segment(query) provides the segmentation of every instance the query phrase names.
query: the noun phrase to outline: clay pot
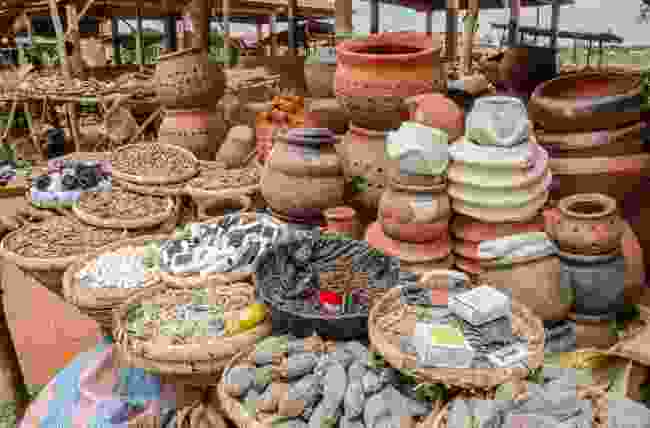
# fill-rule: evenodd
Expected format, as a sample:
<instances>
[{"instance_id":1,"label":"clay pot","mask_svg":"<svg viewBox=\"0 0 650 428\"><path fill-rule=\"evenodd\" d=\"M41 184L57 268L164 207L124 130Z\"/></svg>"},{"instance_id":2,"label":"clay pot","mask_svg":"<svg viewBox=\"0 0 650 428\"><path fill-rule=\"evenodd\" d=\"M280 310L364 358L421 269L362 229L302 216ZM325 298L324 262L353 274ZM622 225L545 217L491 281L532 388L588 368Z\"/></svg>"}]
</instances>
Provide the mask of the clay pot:
<instances>
[{"instance_id":1,"label":"clay pot","mask_svg":"<svg viewBox=\"0 0 650 428\"><path fill-rule=\"evenodd\" d=\"M324 212L326 223L326 230L328 231L346 234L356 240L360 240L362 237L361 225L356 211L350 207L342 206L340 207L330 208Z\"/></svg>"},{"instance_id":2,"label":"clay pot","mask_svg":"<svg viewBox=\"0 0 650 428\"><path fill-rule=\"evenodd\" d=\"M455 215L450 227L451 233L458 239L475 243L478 243L485 240L493 240L517 234L536 232L540 232L544 230L544 224L543 217L539 215L529 222L499 223L487 223L479 221L463 215Z\"/></svg>"},{"instance_id":3,"label":"clay pot","mask_svg":"<svg viewBox=\"0 0 650 428\"><path fill-rule=\"evenodd\" d=\"M448 234L448 223L451 212L450 200L445 191L446 183L430 186L410 186L397 183L392 179L389 187L383 194L379 202L378 215L378 220L385 234L395 240L410 242L426 242L438 239L443 233Z\"/></svg>"},{"instance_id":4,"label":"clay pot","mask_svg":"<svg viewBox=\"0 0 650 428\"><path fill-rule=\"evenodd\" d=\"M618 337L613 333L609 320L601 320L585 318L574 313L569 313L568 318L575 322L576 344L577 349L589 348L608 349L618 342Z\"/></svg>"},{"instance_id":5,"label":"clay pot","mask_svg":"<svg viewBox=\"0 0 650 428\"><path fill-rule=\"evenodd\" d=\"M196 110L166 110L159 131L158 143L177 145L184 148L192 152L201 160L214 160L217 149L217 143L220 139L223 130L221 126L222 122L215 116L215 112L195 109Z\"/></svg>"},{"instance_id":6,"label":"clay pot","mask_svg":"<svg viewBox=\"0 0 650 428\"><path fill-rule=\"evenodd\" d=\"M575 292L575 312L580 315L597 316L609 316L613 318L617 311L621 309L624 303L624 294L626 267L625 260L618 250L610 254L593 256L588 256L559 252L561 267L563 287L571 287Z\"/></svg>"},{"instance_id":7,"label":"clay pot","mask_svg":"<svg viewBox=\"0 0 650 428\"><path fill-rule=\"evenodd\" d=\"M518 98L499 96L478 98L467 118L466 135L469 139L478 144L491 145L503 147L512 147L528 141L529 135L529 126L528 117L525 105ZM481 138L487 129L493 136L487 141Z\"/></svg>"},{"instance_id":8,"label":"clay pot","mask_svg":"<svg viewBox=\"0 0 650 428\"><path fill-rule=\"evenodd\" d=\"M536 217L548 200L549 192L547 191L538 196L525 205L514 207L491 207L468 203L464 201L456 199L452 199L452 207L453 211L473 218L484 222L493 223L506 222L504 223L519 222L526 222L531 220Z\"/></svg>"},{"instance_id":9,"label":"clay pot","mask_svg":"<svg viewBox=\"0 0 650 428\"><path fill-rule=\"evenodd\" d=\"M385 152L385 143L388 132L374 131L358 127L351 124L349 130L337 148L342 159L344 174L348 183L352 182L355 177L361 177L367 181L367 190L354 193L350 198L350 202L360 205L363 209L377 212L379 201L386 188L388 171L392 164L387 158Z\"/></svg>"},{"instance_id":10,"label":"clay pot","mask_svg":"<svg viewBox=\"0 0 650 428\"><path fill-rule=\"evenodd\" d=\"M337 68L335 76L334 89L336 96L349 113L352 122L367 129L384 130L397 128L402 120L408 119L408 109L404 101L407 97L434 92L441 92L446 86L446 78L443 74L440 58L442 42L424 33L406 32L386 32L372 35L362 39L347 40L337 45Z\"/></svg>"},{"instance_id":11,"label":"clay pot","mask_svg":"<svg viewBox=\"0 0 650 428\"><path fill-rule=\"evenodd\" d=\"M160 56L154 77L156 86L156 92L160 103L166 107L180 109L214 106L216 100L220 99L224 94L225 89L226 77L220 65L209 62L207 53L198 48L183 50Z\"/></svg>"},{"instance_id":12,"label":"clay pot","mask_svg":"<svg viewBox=\"0 0 650 428\"><path fill-rule=\"evenodd\" d=\"M337 67L336 63L335 48L330 47L317 48L318 52L312 57L307 58L304 69L304 77L309 94L314 98L329 98L334 97L334 77Z\"/></svg>"},{"instance_id":13,"label":"clay pot","mask_svg":"<svg viewBox=\"0 0 650 428\"><path fill-rule=\"evenodd\" d=\"M614 129L639 121L639 111L641 78L639 72L630 72L626 73L606 71L604 72L587 72L564 75L539 85L530 100L528 108L531 120L547 132L587 132L605 129Z\"/></svg>"},{"instance_id":14,"label":"clay pot","mask_svg":"<svg viewBox=\"0 0 650 428\"><path fill-rule=\"evenodd\" d=\"M288 124L274 123L269 125L265 124L256 126L255 137L256 135L256 157L258 162L263 166L267 160L276 141L280 138L286 135L289 129Z\"/></svg>"},{"instance_id":15,"label":"clay pot","mask_svg":"<svg viewBox=\"0 0 650 428\"><path fill-rule=\"evenodd\" d=\"M553 158L578 158L601 157L620 156L628 154L644 153L644 145L641 137L642 123L638 122L630 125L612 130L602 130L590 132L564 133L551 133L540 130L535 130L535 135L539 144L552 154Z\"/></svg>"},{"instance_id":16,"label":"clay pot","mask_svg":"<svg viewBox=\"0 0 650 428\"><path fill-rule=\"evenodd\" d=\"M547 81L556 77L558 73L556 62L556 50L548 47L534 46L517 46L510 47L505 51L504 56L498 65L498 79L501 84L509 88L515 92L524 96L529 97L540 83Z\"/></svg>"},{"instance_id":17,"label":"clay pot","mask_svg":"<svg viewBox=\"0 0 650 428\"><path fill-rule=\"evenodd\" d=\"M559 216L557 211L547 211L546 231L557 243L560 249L573 254L594 255L607 253L619 248L623 231L621 218L619 217L616 200L601 194L578 194L563 199L558 203Z\"/></svg>"},{"instance_id":18,"label":"clay pot","mask_svg":"<svg viewBox=\"0 0 650 428\"><path fill-rule=\"evenodd\" d=\"M334 147L336 140L333 134L328 130L312 128L299 128L290 131L285 138L278 139L267 162L263 168L260 182L262 195L272 210L285 216L303 216L306 210L318 212L341 205L343 201L344 181L341 164Z\"/></svg>"},{"instance_id":19,"label":"clay pot","mask_svg":"<svg viewBox=\"0 0 650 428\"><path fill-rule=\"evenodd\" d=\"M410 111L411 120L430 127L443 130L448 134L450 143L454 141L462 136L464 132L464 114L454 101L441 94L435 93L430 93L408 98L405 100Z\"/></svg>"},{"instance_id":20,"label":"clay pot","mask_svg":"<svg viewBox=\"0 0 650 428\"><path fill-rule=\"evenodd\" d=\"M306 103L305 118L305 127L325 128L329 129L337 135L344 135L348 130L349 119L345 110L338 102L335 98L325 98L321 99L313 99Z\"/></svg>"},{"instance_id":21,"label":"clay pot","mask_svg":"<svg viewBox=\"0 0 650 428\"><path fill-rule=\"evenodd\" d=\"M250 155L256 148L255 134L253 129L244 125L239 125L230 128L224 142L221 146L217 155L217 159L224 162L227 168L240 168L245 166L250 160Z\"/></svg>"}]
</instances>

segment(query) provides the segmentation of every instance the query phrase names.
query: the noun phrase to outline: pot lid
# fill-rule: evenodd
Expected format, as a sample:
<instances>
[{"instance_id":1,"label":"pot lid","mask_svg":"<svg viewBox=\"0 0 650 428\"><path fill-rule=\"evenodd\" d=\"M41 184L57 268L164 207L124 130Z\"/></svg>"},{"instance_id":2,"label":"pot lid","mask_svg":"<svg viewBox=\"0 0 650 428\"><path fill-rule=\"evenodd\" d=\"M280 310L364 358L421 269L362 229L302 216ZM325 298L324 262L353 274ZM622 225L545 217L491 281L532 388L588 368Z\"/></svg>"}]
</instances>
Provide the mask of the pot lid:
<instances>
[{"instance_id":1,"label":"pot lid","mask_svg":"<svg viewBox=\"0 0 650 428\"><path fill-rule=\"evenodd\" d=\"M337 141L335 134L327 128L294 128L287 133L286 138L289 143L296 144L312 145L335 144Z\"/></svg>"},{"instance_id":2,"label":"pot lid","mask_svg":"<svg viewBox=\"0 0 650 428\"><path fill-rule=\"evenodd\" d=\"M466 128L466 137L476 144L506 147L510 147L526 142L529 137L529 126L528 115L525 105L518 98L501 96L478 98L472 110L467 117Z\"/></svg>"},{"instance_id":3,"label":"pot lid","mask_svg":"<svg viewBox=\"0 0 650 428\"><path fill-rule=\"evenodd\" d=\"M386 155L391 160L399 160L400 166L400 172L409 174L426 175L439 175L445 171L449 163L448 140L448 135L445 131L409 121L403 123L397 131L389 132L386 143Z\"/></svg>"}]
</instances>

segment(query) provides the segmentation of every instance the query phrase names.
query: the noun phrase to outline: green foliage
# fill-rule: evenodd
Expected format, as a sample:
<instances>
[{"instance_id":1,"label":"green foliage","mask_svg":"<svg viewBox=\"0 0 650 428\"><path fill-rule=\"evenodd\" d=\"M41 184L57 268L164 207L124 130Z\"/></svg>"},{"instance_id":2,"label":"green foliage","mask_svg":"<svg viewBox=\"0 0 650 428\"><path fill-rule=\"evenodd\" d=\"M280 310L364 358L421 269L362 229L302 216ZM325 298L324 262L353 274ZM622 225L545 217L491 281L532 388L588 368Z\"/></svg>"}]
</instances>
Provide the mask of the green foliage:
<instances>
[{"instance_id":1,"label":"green foliage","mask_svg":"<svg viewBox=\"0 0 650 428\"><path fill-rule=\"evenodd\" d=\"M639 307L635 304L626 304L621 311L617 314L616 319L610 321L609 325L610 333L614 336L620 336L625 329L628 322L640 319L640 311Z\"/></svg>"},{"instance_id":2,"label":"green foliage","mask_svg":"<svg viewBox=\"0 0 650 428\"><path fill-rule=\"evenodd\" d=\"M368 182L366 178L364 177L358 176L354 176L351 181L352 189L355 193L359 193L368 191Z\"/></svg>"},{"instance_id":3,"label":"green foliage","mask_svg":"<svg viewBox=\"0 0 650 428\"><path fill-rule=\"evenodd\" d=\"M376 352L372 352L369 354L369 358L368 365L372 368L383 368L387 365L383 357L380 353Z\"/></svg>"},{"instance_id":4,"label":"green foliage","mask_svg":"<svg viewBox=\"0 0 650 428\"><path fill-rule=\"evenodd\" d=\"M420 384L415 387L416 396L417 400L434 402L437 401L446 401L448 398L448 391L447 387L443 384Z\"/></svg>"}]
</instances>

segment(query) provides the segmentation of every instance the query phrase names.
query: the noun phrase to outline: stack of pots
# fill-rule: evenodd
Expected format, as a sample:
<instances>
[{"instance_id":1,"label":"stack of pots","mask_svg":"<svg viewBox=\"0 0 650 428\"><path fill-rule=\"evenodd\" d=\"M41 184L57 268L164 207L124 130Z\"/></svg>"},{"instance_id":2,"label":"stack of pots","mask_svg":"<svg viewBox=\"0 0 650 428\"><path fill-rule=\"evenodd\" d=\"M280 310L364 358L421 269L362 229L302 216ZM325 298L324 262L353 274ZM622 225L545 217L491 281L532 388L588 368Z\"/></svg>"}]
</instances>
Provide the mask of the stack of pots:
<instances>
[{"instance_id":1,"label":"stack of pots","mask_svg":"<svg viewBox=\"0 0 650 428\"><path fill-rule=\"evenodd\" d=\"M382 250L385 254L399 258L403 269L411 272L422 273L438 268L450 268L453 264L451 253L451 242L448 229L451 212L450 200L446 193L446 179L444 175L449 162L448 147L448 135L444 131L413 122L405 122L398 131L390 133L387 140L386 149L388 156L392 163L389 172L388 187L381 197L378 210L378 221L370 225L366 233L366 240L371 246Z\"/></svg>"},{"instance_id":2,"label":"stack of pots","mask_svg":"<svg viewBox=\"0 0 650 428\"><path fill-rule=\"evenodd\" d=\"M643 188L647 171L650 166L650 156L643 147L643 128L639 112L641 77L638 71L621 71L606 70L598 72L585 72L568 74L544 83L537 87L529 103L530 116L534 124L537 141L550 152L550 166L557 183L553 188L551 197L556 200L578 193L605 193L615 199L624 211L633 210L635 219L630 220L643 245L650 245L650 233L643 223L644 214L650 212L650 203L644 203L644 199L638 196L648 189ZM650 266L650 257L646 256L645 266Z\"/></svg>"},{"instance_id":3,"label":"stack of pots","mask_svg":"<svg viewBox=\"0 0 650 428\"><path fill-rule=\"evenodd\" d=\"M401 122L409 118L409 109L405 101L410 96L442 91L447 87L440 58L443 43L424 33L406 32L389 32L370 35L366 38L347 40L336 46L337 66L334 78L334 92L339 103L345 109L350 121L349 130L340 146L345 176L350 192L346 200L357 209L365 223L376 216L379 200L387 184L388 161L384 155L387 132L399 128ZM431 76L441 76L434 80Z\"/></svg>"},{"instance_id":4,"label":"stack of pots","mask_svg":"<svg viewBox=\"0 0 650 428\"><path fill-rule=\"evenodd\" d=\"M278 139L262 169L260 183L262 195L275 217L284 222L320 225L324 224L323 211L342 205L345 184L340 160L335 148L337 139L331 131L321 128L296 128L289 131L285 136Z\"/></svg>"},{"instance_id":5,"label":"stack of pots","mask_svg":"<svg viewBox=\"0 0 650 428\"><path fill-rule=\"evenodd\" d=\"M616 201L608 195L596 194L577 194L561 199L556 208L546 212L545 230L548 236L552 238L556 245L561 267L561 280L564 286L572 289L575 297L574 309L570 316L577 324L577 336L585 345L606 347L614 344L617 339L606 331L610 320L614 320L626 303L637 303L641 293L640 272L630 269L630 261L640 264L640 259L625 260L630 251L624 251L626 225L620 217ZM602 334L596 334L595 344L593 330L600 328Z\"/></svg>"},{"instance_id":6,"label":"stack of pots","mask_svg":"<svg viewBox=\"0 0 650 428\"><path fill-rule=\"evenodd\" d=\"M226 77L220 65L209 62L207 52L197 48L191 48L160 56L155 75L157 97L164 109L164 117L160 127L158 142L177 145L189 150L202 160L213 160L218 148L218 140L223 137L223 129L216 111L216 104L224 94L226 81Z\"/></svg>"},{"instance_id":7,"label":"stack of pots","mask_svg":"<svg viewBox=\"0 0 650 428\"><path fill-rule=\"evenodd\" d=\"M450 147L451 164L448 171L448 192L452 202L452 209L459 215L454 219L451 229L455 238L454 247L456 265L459 269L487 280L496 287L511 290L512 296L528 306L543 320L556 320L565 319L572 303L560 287L560 261L543 243L547 240L543 235L544 225L540 214L547 201L551 175L548 165L548 154L530 138L528 115L525 107L519 99L507 97L487 97L478 99L467 118L465 136ZM488 251L483 248L496 240L502 247L496 251ZM509 240L524 240L520 250L511 250L517 241L508 243Z\"/></svg>"}]
</instances>

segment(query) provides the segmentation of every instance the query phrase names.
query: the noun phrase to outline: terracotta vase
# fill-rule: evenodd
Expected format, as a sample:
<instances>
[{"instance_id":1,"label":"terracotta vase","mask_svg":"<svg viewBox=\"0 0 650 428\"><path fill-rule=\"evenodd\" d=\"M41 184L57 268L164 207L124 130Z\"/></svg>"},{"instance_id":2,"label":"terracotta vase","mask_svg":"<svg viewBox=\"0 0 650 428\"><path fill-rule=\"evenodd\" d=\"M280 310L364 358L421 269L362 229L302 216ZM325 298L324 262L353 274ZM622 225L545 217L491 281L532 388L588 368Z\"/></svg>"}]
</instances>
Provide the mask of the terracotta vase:
<instances>
[{"instance_id":1,"label":"terracotta vase","mask_svg":"<svg viewBox=\"0 0 650 428\"><path fill-rule=\"evenodd\" d=\"M379 201L386 188L388 171L392 163L387 159L385 151L386 132L368 130L351 124L349 130L337 148L342 158L344 174L348 183L352 183L355 177L360 177L367 182L367 190L353 192L350 197L350 202L357 204L365 210L377 212Z\"/></svg>"},{"instance_id":2,"label":"terracotta vase","mask_svg":"<svg viewBox=\"0 0 650 428\"><path fill-rule=\"evenodd\" d=\"M464 113L453 100L441 94L435 93L430 93L408 98L406 102L410 110L411 120L430 127L443 130L448 134L450 143L454 141L462 136L464 132Z\"/></svg>"},{"instance_id":3,"label":"terracotta vase","mask_svg":"<svg viewBox=\"0 0 650 428\"><path fill-rule=\"evenodd\" d=\"M201 160L213 160L218 149L217 144L223 136L224 129L215 112L195 109L196 110L166 110L163 120L159 129L158 142L180 146L192 152Z\"/></svg>"},{"instance_id":4,"label":"terracotta vase","mask_svg":"<svg viewBox=\"0 0 650 428\"><path fill-rule=\"evenodd\" d=\"M209 62L207 53L198 48L183 50L160 56L154 78L159 102L166 107L178 109L214 106L216 102L224 95L226 79L224 72L219 64Z\"/></svg>"},{"instance_id":5,"label":"terracotta vase","mask_svg":"<svg viewBox=\"0 0 650 428\"><path fill-rule=\"evenodd\" d=\"M535 90L528 106L531 120L547 132L586 132L607 129L615 129L631 123L639 121L639 112L641 77L639 72L619 72L606 71L602 72L587 72L564 75L541 84Z\"/></svg>"},{"instance_id":6,"label":"terracotta vase","mask_svg":"<svg viewBox=\"0 0 650 428\"><path fill-rule=\"evenodd\" d=\"M340 159L334 147L336 140L331 131L314 128L298 128L290 131L285 138L279 139L274 146L270 156L263 168L260 182L262 195L273 211L288 217L298 217L307 216L308 211L317 214L327 209L342 205L345 184Z\"/></svg>"},{"instance_id":7,"label":"terracotta vase","mask_svg":"<svg viewBox=\"0 0 650 428\"><path fill-rule=\"evenodd\" d=\"M339 207L331 208L324 212L326 223L326 231L346 234L356 240L360 240L362 237L361 225L356 211L350 207L343 206Z\"/></svg>"},{"instance_id":8,"label":"terracotta vase","mask_svg":"<svg viewBox=\"0 0 650 428\"><path fill-rule=\"evenodd\" d=\"M336 96L349 113L352 122L367 129L384 130L397 128L402 120L408 119L408 109L404 101L409 96L441 91L447 86L440 59L442 42L424 33L406 32L386 32L371 35L366 38L345 41L337 45L337 68L335 76L334 89Z\"/></svg>"},{"instance_id":9,"label":"terracotta vase","mask_svg":"<svg viewBox=\"0 0 650 428\"><path fill-rule=\"evenodd\" d=\"M608 253L620 247L623 230L622 220L619 215L616 201L611 197L601 194L577 194L560 200L558 204L558 211L547 211L546 231L557 243L560 249L573 254L594 255Z\"/></svg>"},{"instance_id":10,"label":"terracotta vase","mask_svg":"<svg viewBox=\"0 0 650 428\"><path fill-rule=\"evenodd\" d=\"M448 234L448 222L451 215L451 208L449 198L445 191L446 183L429 186L411 186L398 183L391 178L389 186L380 199L378 211L378 219L385 234L395 240L410 242L427 242L439 238L443 233Z\"/></svg>"}]
</instances>

